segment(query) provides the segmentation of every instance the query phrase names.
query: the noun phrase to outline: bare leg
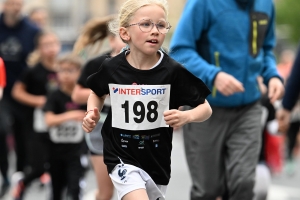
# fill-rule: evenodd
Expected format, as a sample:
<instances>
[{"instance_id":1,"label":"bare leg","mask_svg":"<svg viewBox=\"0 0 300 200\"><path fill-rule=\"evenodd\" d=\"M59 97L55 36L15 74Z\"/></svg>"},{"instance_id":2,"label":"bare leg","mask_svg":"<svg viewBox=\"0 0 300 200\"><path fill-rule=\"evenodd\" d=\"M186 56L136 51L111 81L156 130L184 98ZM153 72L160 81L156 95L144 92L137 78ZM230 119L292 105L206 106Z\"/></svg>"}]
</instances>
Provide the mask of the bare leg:
<instances>
[{"instance_id":1,"label":"bare leg","mask_svg":"<svg viewBox=\"0 0 300 200\"><path fill-rule=\"evenodd\" d=\"M124 196L123 196L122 200L149 200L147 193L145 189L138 189L133 191L132 191L128 193Z\"/></svg>"},{"instance_id":2,"label":"bare leg","mask_svg":"<svg viewBox=\"0 0 300 200\"><path fill-rule=\"evenodd\" d=\"M113 190L114 188L111 180L108 174L106 166L103 161L103 156L96 155L92 155L94 156L91 156L91 159L96 176L98 185L98 192L96 196L96 200L109 200L112 198L113 194Z\"/></svg>"}]
</instances>

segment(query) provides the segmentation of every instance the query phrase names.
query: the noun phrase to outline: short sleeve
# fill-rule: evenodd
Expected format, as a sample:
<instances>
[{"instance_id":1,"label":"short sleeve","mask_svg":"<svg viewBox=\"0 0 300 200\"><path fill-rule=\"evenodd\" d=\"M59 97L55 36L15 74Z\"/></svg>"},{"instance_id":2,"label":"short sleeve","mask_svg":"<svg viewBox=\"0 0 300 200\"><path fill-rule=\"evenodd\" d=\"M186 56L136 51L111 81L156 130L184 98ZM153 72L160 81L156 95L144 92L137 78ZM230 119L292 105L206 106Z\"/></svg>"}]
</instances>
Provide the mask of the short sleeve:
<instances>
[{"instance_id":1,"label":"short sleeve","mask_svg":"<svg viewBox=\"0 0 300 200\"><path fill-rule=\"evenodd\" d=\"M88 77L94 73L96 73L98 69L99 69L103 62L107 57L108 56L104 55L90 60L86 63L82 70L81 74L77 82L80 85L85 88L88 88L88 86L86 82Z\"/></svg>"},{"instance_id":2,"label":"short sleeve","mask_svg":"<svg viewBox=\"0 0 300 200\"><path fill-rule=\"evenodd\" d=\"M30 69L27 69L20 75L19 80L21 82L25 85L28 86L30 85L30 81L32 81L32 68L28 68Z\"/></svg>"},{"instance_id":3,"label":"short sleeve","mask_svg":"<svg viewBox=\"0 0 300 200\"><path fill-rule=\"evenodd\" d=\"M207 86L205 85L203 81L195 76L186 69L184 67L180 66L175 80L175 86L174 90L175 90L176 97L175 97L179 106L187 105L193 107L195 107L205 102L205 100L210 93L211 93Z\"/></svg>"},{"instance_id":4,"label":"short sleeve","mask_svg":"<svg viewBox=\"0 0 300 200\"><path fill-rule=\"evenodd\" d=\"M51 92L47 97L46 103L45 104L43 108L43 111L46 112L52 112L56 113L56 109L54 108L56 108L55 103L56 105L56 96L58 95L54 94L57 92Z\"/></svg>"},{"instance_id":5,"label":"short sleeve","mask_svg":"<svg viewBox=\"0 0 300 200\"><path fill-rule=\"evenodd\" d=\"M88 77L87 81L87 85L96 95L100 97L109 93L109 88L108 86L111 75L108 70L109 66L107 66L106 62L107 60L103 62L103 63L97 72Z\"/></svg>"}]
</instances>

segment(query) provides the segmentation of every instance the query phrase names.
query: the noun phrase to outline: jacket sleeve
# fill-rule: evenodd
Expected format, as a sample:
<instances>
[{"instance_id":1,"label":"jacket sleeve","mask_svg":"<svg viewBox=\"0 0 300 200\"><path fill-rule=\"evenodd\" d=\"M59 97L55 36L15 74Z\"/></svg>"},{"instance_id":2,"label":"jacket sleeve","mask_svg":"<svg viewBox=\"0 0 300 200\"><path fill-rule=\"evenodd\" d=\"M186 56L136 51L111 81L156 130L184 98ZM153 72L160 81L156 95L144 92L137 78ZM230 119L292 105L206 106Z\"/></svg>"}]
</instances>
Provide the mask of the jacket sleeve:
<instances>
[{"instance_id":1,"label":"jacket sleeve","mask_svg":"<svg viewBox=\"0 0 300 200\"><path fill-rule=\"evenodd\" d=\"M4 62L0 57L0 87L3 88L6 86L6 72Z\"/></svg>"},{"instance_id":2,"label":"jacket sleeve","mask_svg":"<svg viewBox=\"0 0 300 200\"><path fill-rule=\"evenodd\" d=\"M273 47L274 49L276 43L275 30L275 14L274 5L272 5L272 12L270 16L270 21L266 35L263 45L264 57L263 69L262 74L261 74L264 80L264 84L267 85L268 85L270 79L274 77L277 77L281 79L282 80L276 68L276 61L275 57L273 53Z\"/></svg>"},{"instance_id":3,"label":"jacket sleeve","mask_svg":"<svg viewBox=\"0 0 300 200\"><path fill-rule=\"evenodd\" d=\"M282 104L284 108L288 110L292 110L296 103L298 99L300 92L300 53L300 49L299 47L298 51L293 67L291 71L290 76L287 81L286 86L285 94L283 98Z\"/></svg>"},{"instance_id":4,"label":"jacket sleeve","mask_svg":"<svg viewBox=\"0 0 300 200\"><path fill-rule=\"evenodd\" d=\"M197 41L200 39L202 32L208 29L209 20L208 11L206 7L207 1L192 0L188 0L183 11L181 18L173 35L170 46L170 54L174 59L180 63L186 68L193 74L200 79L210 88L212 87L216 75L221 69L215 66L210 64L201 57L197 52Z\"/></svg>"}]
</instances>

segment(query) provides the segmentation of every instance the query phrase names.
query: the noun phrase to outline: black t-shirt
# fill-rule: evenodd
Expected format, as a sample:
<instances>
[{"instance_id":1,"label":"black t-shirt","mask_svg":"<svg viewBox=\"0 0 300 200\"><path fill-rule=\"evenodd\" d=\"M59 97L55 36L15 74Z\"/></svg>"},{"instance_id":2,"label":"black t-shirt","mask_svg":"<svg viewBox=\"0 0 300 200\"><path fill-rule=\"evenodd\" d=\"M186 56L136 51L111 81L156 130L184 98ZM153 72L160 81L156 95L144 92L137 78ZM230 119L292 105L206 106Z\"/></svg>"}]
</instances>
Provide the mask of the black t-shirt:
<instances>
[{"instance_id":1,"label":"black t-shirt","mask_svg":"<svg viewBox=\"0 0 300 200\"><path fill-rule=\"evenodd\" d=\"M36 95L45 95L45 96L49 93L57 89L58 87L58 82L56 72L48 69L40 63L35 66L35 67L27 69L22 75L20 79L21 82L26 85L26 91L31 94Z\"/></svg>"},{"instance_id":2,"label":"black t-shirt","mask_svg":"<svg viewBox=\"0 0 300 200\"><path fill-rule=\"evenodd\" d=\"M58 89L51 93L50 93L48 97L45 105L43 109L46 113L47 112L49 111L54 113L55 114L60 114L73 110L86 110L86 105L80 105L73 102L72 101L71 97L63 92L59 89ZM84 143L84 137L80 140L81 141L76 143L66 142L51 142L51 153L52 157L57 158L63 158L75 156L79 156L81 154ZM51 130L50 132L50 139L51 137ZM80 127L82 131L83 132L82 128Z\"/></svg>"},{"instance_id":3,"label":"black t-shirt","mask_svg":"<svg viewBox=\"0 0 300 200\"><path fill-rule=\"evenodd\" d=\"M83 69L79 78L77 82L80 85L85 88L89 88L88 87L86 83L87 78L91 75L98 71L103 62L106 58L110 58L110 52L108 52L102 55L92 59L87 62L83 68Z\"/></svg>"},{"instance_id":4,"label":"black t-shirt","mask_svg":"<svg viewBox=\"0 0 300 200\"><path fill-rule=\"evenodd\" d=\"M51 92L57 89L59 84L57 78L56 72L48 69L45 67L40 63L38 63L35 67L26 69L22 74L19 81L23 83L26 87L26 91L31 94L36 95L43 95L45 96ZM34 108L32 106L30 109L30 114L31 116L27 118L33 121L33 112Z\"/></svg>"},{"instance_id":5,"label":"black t-shirt","mask_svg":"<svg viewBox=\"0 0 300 200\"><path fill-rule=\"evenodd\" d=\"M142 87L146 85L163 86L170 85L170 98L169 102L158 102L158 108L161 104L169 103L169 109L177 109L183 105L188 105L194 107L205 102L205 98L211 93L202 81L193 75L178 63L165 54L161 62L155 68L148 70L139 70L131 66L127 61L124 52L115 57L105 60L97 73L90 76L87 81L87 85L100 97L106 94L112 94L118 92L118 88L111 88L112 92L110 92L109 84L117 84L131 86L133 85ZM120 159L125 163L134 165L146 171L152 178L156 184L166 185L169 183L171 168L171 157L173 128L169 127L160 127L152 129L142 130L128 130L112 127L112 116L113 103L112 107L105 121L101 132L103 137L104 145L104 161L110 173L116 165L120 163ZM152 118L156 108L148 105L143 106L138 102L139 105L131 112L142 115L141 109L144 107L148 109L147 118L144 114L145 119ZM133 91L132 95L143 95L141 93ZM159 93L165 92L165 89L158 89ZM142 116L136 116L135 120L140 120ZM125 113L117 113L120 115L126 115L126 110ZM153 98L149 95L150 100ZM122 106L126 106L125 102Z\"/></svg>"},{"instance_id":6,"label":"black t-shirt","mask_svg":"<svg viewBox=\"0 0 300 200\"><path fill-rule=\"evenodd\" d=\"M83 68L83 69L79 78L77 82L80 85L84 88L89 88L86 83L87 78L91 75L97 72L100 67L105 59L112 57L110 56L111 52L109 52L102 54L102 55L92 59L87 62ZM104 105L102 111L100 112L104 113L108 113L109 112L110 106L106 105Z\"/></svg>"}]
</instances>

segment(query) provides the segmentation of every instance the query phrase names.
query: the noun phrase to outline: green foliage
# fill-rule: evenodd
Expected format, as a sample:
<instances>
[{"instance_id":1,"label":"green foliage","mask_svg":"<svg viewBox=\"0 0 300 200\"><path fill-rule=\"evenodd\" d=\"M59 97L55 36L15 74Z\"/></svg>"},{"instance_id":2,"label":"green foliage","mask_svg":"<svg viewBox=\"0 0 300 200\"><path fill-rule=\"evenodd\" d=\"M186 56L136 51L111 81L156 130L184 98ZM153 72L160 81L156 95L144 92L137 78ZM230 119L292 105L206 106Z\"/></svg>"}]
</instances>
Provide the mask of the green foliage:
<instances>
[{"instance_id":1,"label":"green foliage","mask_svg":"<svg viewBox=\"0 0 300 200\"><path fill-rule=\"evenodd\" d=\"M276 3L276 20L277 26L284 35L289 38L290 42L294 43L298 43L299 42L300 34L300 22L299 24L300 18L300 1L298 0L277 0Z\"/></svg>"}]
</instances>

